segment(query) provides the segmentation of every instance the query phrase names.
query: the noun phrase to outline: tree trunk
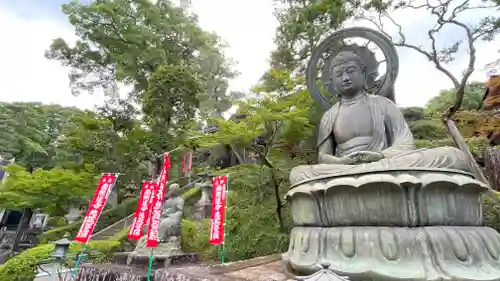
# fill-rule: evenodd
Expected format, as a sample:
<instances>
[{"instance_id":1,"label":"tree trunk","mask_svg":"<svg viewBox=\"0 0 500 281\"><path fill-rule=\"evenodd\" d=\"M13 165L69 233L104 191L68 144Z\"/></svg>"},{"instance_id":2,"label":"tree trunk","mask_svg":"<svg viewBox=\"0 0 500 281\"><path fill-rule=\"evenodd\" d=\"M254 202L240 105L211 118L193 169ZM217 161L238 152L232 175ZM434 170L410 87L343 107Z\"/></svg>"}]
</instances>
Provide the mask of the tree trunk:
<instances>
[{"instance_id":1,"label":"tree trunk","mask_svg":"<svg viewBox=\"0 0 500 281\"><path fill-rule=\"evenodd\" d=\"M284 230L284 225L282 211L282 203L280 197L279 188L279 184L276 178L275 169L273 168L271 168L271 176L273 184L275 194L276 204L276 213L278 218L280 229L280 230Z\"/></svg>"},{"instance_id":2,"label":"tree trunk","mask_svg":"<svg viewBox=\"0 0 500 281\"><path fill-rule=\"evenodd\" d=\"M452 119L449 118L444 120L446 126L448 130L451 135L454 142L459 149L464 153L466 157L470 167L476 179L484 183L488 183L487 179L486 179L481 170L477 164L467 145L465 141L461 135Z\"/></svg>"},{"instance_id":3,"label":"tree trunk","mask_svg":"<svg viewBox=\"0 0 500 281\"><path fill-rule=\"evenodd\" d=\"M275 194L276 206L276 214L279 222L280 228L280 230L284 230L284 224L282 212L282 207L283 207L279 191L279 185L280 185L276 177L276 170L275 168L265 155L262 155L262 153L255 149L253 150L258 153L260 154L262 159L265 166L269 167L271 171L271 178Z\"/></svg>"}]
</instances>

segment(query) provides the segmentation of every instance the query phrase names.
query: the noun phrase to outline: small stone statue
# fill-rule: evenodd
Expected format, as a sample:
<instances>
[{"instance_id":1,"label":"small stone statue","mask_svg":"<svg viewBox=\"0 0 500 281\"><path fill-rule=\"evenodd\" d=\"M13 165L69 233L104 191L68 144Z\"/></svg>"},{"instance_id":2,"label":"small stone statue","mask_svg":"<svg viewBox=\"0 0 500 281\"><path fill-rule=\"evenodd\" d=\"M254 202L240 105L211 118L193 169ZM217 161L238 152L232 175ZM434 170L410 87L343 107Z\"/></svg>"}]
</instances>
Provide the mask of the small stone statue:
<instances>
[{"instance_id":1,"label":"small stone statue","mask_svg":"<svg viewBox=\"0 0 500 281\"><path fill-rule=\"evenodd\" d=\"M182 214L183 214L184 200L180 195L180 188L178 184L171 184L168 190L167 199L162 206L162 213L158 236L160 245L159 244L157 253L164 252L168 252L162 254L168 254L171 252L180 252L180 234ZM144 234L138 242L134 251L135 254L141 254L148 253L148 249L146 246L148 228L145 224L143 231Z\"/></svg>"},{"instance_id":2,"label":"small stone statue","mask_svg":"<svg viewBox=\"0 0 500 281\"><path fill-rule=\"evenodd\" d=\"M320 125L318 137L319 157L319 165L307 166L299 166L293 169L290 176L291 184L314 178L356 173L370 170L398 168L446 168L470 172L470 167L463 152L453 147L442 147L431 149L416 149L412 134L402 114L394 103L387 98L375 95L368 95L363 90L365 79L364 64L360 57L351 51L341 51L331 62L331 75L332 84L340 98L340 102L334 105L324 114Z\"/></svg>"},{"instance_id":3,"label":"small stone statue","mask_svg":"<svg viewBox=\"0 0 500 281\"><path fill-rule=\"evenodd\" d=\"M175 265L187 263L195 263L199 261L199 256L195 253L183 253L181 249L180 237L181 233L181 223L184 205L184 200L181 196L181 190L178 184L171 184L168 189L165 200L162 207L162 213L159 228L158 237L159 243L155 251L155 264L163 263L167 267L170 265ZM149 261L150 249L147 248L147 230L148 226L144 226L144 234L138 242L136 247L133 252L127 253L126 265L142 264Z\"/></svg>"},{"instance_id":4,"label":"small stone statue","mask_svg":"<svg viewBox=\"0 0 500 281\"><path fill-rule=\"evenodd\" d=\"M183 213L184 203L184 199L180 196L181 191L178 184L172 184L169 188L167 195L168 199L164 202L159 232L159 239L160 243L164 242L168 242L173 239L173 240L177 240L180 236L181 225L181 221Z\"/></svg>"}]
</instances>

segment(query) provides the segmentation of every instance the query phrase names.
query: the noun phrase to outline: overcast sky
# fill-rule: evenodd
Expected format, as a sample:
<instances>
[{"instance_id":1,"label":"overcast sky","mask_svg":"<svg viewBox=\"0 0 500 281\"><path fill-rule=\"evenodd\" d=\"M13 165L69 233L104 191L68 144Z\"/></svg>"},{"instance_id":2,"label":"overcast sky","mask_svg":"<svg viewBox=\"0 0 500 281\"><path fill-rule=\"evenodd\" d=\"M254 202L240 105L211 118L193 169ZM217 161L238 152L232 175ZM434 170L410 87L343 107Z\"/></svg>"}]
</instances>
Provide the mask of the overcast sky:
<instances>
[{"instance_id":1,"label":"overcast sky","mask_svg":"<svg viewBox=\"0 0 500 281\"><path fill-rule=\"evenodd\" d=\"M59 37L74 40L73 30L60 10L60 6L66 0L0 0L0 24L3 28L0 50L0 70L1 84L0 101L38 101L85 108L90 108L102 102L103 98L100 94L72 97L68 85L67 71L57 61L49 61L44 58L44 52L54 38ZM231 46L226 53L238 63L236 67L242 75L230 82L233 90L247 90L257 82L268 66L268 57L274 46L273 39L277 23L272 14L273 9L271 0L238 1L230 0L192 0L192 11L198 14L201 26L208 30L214 31ZM400 49L399 53L400 59L400 73L396 86L396 96L399 106L422 106L442 89L450 87L451 83L417 52ZM421 14L415 12L395 15L403 24L411 42L421 42L425 39L427 30L432 21L425 12ZM497 52L500 45L500 39L494 42L477 44L478 61L473 80L486 81L485 73L481 70L484 65L500 56ZM463 36L458 29L445 29L439 39L444 43ZM463 54L451 67L457 75L465 68L467 55ZM481 16L477 13L468 15L467 22L476 20ZM388 31L394 31L389 26Z\"/></svg>"}]
</instances>

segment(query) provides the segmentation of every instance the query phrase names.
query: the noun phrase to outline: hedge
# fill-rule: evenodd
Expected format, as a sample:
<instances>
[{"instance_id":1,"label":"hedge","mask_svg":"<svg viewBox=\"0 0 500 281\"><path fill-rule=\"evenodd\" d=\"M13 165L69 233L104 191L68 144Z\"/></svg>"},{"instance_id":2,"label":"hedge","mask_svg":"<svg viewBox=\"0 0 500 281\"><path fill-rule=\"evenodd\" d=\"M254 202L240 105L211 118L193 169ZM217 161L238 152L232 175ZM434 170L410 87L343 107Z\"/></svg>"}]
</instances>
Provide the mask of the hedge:
<instances>
[{"instance_id":1,"label":"hedge","mask_svg":"<svg viewBox=\"0 0 500 281\"><path fill-rule=\"evenodd\" d=\"M37 273L37 266L42 263L46 262L50 262L54 249L54 244L42 244L30 249L29 249L10 259L0 268L0 281L32 281ZM88 254L95 263L102 263L108 261L114 252L118 250L121 245L120 242L111 240L103 240L101 241L92 241L88 244L86 253ZM72 259L65 264L70 267L74 265L76 255L80 253L82 249L82 244L73 244L70 245L68 257Z\"/></svg>"},{"instance_id":2,"label":"hedge","mask_svg":"<svg viewBox=\"0 0 500 281\"><path fill-rule=\"evenodd\" d=\"M131 199L122 203L116 207L112 209L103 212L100 217L96 225L94 232L95 233L122 219L127 216L134 212L137 206L138 199ZM57 240L63 237L68 232L73 238L78 231L83 221L83 218L73 223L62 227L56 228L45 232L40 235L40 243L42 244Z\"/></svg>"}]
</instances>

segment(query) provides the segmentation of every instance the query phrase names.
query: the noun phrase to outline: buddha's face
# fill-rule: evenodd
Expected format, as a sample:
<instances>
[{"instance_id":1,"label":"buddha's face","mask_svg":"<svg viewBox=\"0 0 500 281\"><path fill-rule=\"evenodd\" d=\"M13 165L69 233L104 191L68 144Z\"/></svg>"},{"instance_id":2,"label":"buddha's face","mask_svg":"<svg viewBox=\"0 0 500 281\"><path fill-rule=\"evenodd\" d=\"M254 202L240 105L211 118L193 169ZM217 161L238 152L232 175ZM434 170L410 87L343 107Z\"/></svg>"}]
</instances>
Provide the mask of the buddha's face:
<instances>
[{"instance_id":1,"label":"buddha's face","mask_svg":"<svg viewBox=\"0 0 500 281\"><path fill-rule=\"evenodd\" d=\"M332 79L333 85L339 94L341 96L345 96L349 97L354 95L361 91L364 84L365 78L360 64L353 60L347 60L345 61L340 61L339 63L335 64L332 70Z\"/></svg>"},{"instance_id":2,"label":"buddha's face","mask_svg":"<svg viewBox=\"0 0 500 281\"><path fill-rule=\"evenodd\" d=\"M180 188L178 184L171 184L168 190L168 197L171 198L178 197L180 194L181 193Z\"/></svg>"}]
</instances>

